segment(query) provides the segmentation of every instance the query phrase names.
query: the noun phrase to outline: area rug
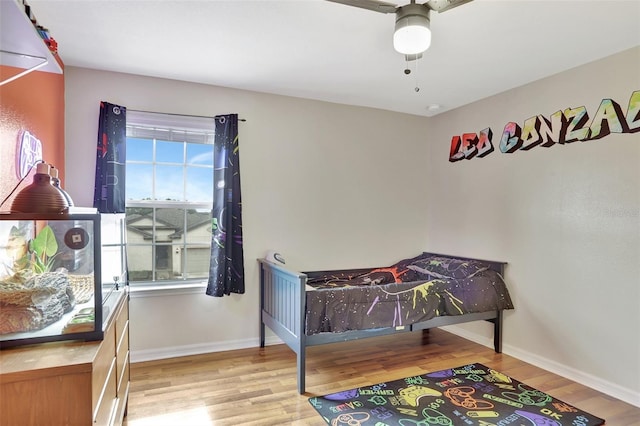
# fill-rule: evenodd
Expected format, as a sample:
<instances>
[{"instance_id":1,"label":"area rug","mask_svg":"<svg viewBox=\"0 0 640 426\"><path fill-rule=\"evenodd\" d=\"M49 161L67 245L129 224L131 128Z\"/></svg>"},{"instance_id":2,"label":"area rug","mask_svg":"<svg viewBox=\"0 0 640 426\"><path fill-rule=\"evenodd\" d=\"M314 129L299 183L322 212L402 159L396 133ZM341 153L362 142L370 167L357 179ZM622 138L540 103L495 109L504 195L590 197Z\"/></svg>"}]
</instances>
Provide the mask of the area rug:
<instances>
[{"instance_id":1,"label":"area rug","mask_svg":"<svg viewBox=\"0 0 640 426\"><path fill-rule=\"evenodd\" d=\"M438 426L471 425L494 426L589 426L605 424L603 420L481 364L473 364L369 386L344 391L319 397L308 398L310 403L330 426L386 426L401 425Z\"/></svg>"}]
</instances>

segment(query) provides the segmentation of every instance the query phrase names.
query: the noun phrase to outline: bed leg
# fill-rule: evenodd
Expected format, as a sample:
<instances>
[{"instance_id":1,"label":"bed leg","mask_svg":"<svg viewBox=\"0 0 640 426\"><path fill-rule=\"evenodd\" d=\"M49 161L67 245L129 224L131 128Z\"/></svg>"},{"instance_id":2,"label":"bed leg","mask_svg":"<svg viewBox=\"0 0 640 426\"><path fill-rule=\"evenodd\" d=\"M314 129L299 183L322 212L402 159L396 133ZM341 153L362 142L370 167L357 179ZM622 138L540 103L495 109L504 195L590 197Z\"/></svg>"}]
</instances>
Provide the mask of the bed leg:
<instances>
[{"instance_id":1,"label":"bed leg","mask_svg":"<svg viewBox=\"0 0 640 426\"><path fill-rule=\"evenodd\" d=\"M263 321L262 320L262 316L261 314L260 327L260 347L263 348L265 347L265 325Z\"/></svg>"},{"instance_id":2,"label":"bed leg","mask_svg":"<svg viewBox=\"0 0 640 426\"><path fill-rule=\"evenodd\" d=\"M303 346L299 351L297 355L297 376L298 390L299 394L305 394L305 358L306 350Z\"/></svg>"},{"instance_id":3,"label":"bed leg","mask_svg":"<svg viewBox=\"0 0 640 426\"><path fill-rule=\"evenodd\" d=\"M265 284L266 274L263 263L260 263L259 274L259 284L260 306L260 311L259 315L260 325L259 329L260 337L260 347L263 348L265 347L265 325L263 316L265 307Z\"/></svg>"},{"instance_id":4,"label":"bed leg","mask_svg":"<svg viewBox=\"0 0 640 426\"><path fill-rule=\"evenodd\" d=\"M502 353L502 326L503 310L499 310L497 317L493 320L494 326L494 349L496 353Z\"/></svg>"}]
</instances>

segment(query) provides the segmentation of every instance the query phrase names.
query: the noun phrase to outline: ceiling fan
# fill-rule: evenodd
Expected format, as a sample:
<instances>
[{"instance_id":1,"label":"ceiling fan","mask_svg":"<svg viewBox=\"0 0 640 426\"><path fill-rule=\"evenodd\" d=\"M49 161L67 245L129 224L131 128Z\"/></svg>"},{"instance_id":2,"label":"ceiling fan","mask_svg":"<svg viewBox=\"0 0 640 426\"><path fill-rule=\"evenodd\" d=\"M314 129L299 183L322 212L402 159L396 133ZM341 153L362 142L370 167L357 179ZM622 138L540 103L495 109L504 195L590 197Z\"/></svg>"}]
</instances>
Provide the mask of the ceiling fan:
<instances>
[{"instance_id":1,"label":"ceiling fan","mask_svg":"<svg viewBox=\"0 0 640 426\"><path fill-rule=\"evenodd\" d=\"M332 2L361 8L383 13L395 13L396 18L393 42L395 50L405 55L407 60L414 60L420 58L423 52L427 50L431 44L430 11L441 13L473 0L430 0L423 4L416 4L414 0L409 4L401 6L386 2L374 0L326 0Z\"/></svg>"}]
</instances>

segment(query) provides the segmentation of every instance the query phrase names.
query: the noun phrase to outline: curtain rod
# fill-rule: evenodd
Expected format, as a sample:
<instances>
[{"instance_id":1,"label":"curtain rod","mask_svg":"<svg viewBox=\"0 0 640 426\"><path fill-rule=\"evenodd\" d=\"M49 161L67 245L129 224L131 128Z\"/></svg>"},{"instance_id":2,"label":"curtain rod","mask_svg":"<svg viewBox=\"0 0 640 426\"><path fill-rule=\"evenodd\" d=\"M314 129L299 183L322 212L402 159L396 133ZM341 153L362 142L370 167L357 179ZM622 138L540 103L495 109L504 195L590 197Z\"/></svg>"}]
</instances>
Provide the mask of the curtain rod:
<instances>
[{"instance_id":1,"label":"curtain rod","mask_svg":"<svg viewBox=\"0 0 640 426\"><path fill-rule=\"evenodd\" d=\"M199 118L207 118L217 120L217 115L216 117L204 116L187 114L169 113L164 113L152 111L139 110L131 109L126 109L135 112L139 112L155 114L160 114L176 116L183 116ZM238 118L238 121L242 122L246 122L246 119L240 118Z\"/></svg>"}]
</instances>

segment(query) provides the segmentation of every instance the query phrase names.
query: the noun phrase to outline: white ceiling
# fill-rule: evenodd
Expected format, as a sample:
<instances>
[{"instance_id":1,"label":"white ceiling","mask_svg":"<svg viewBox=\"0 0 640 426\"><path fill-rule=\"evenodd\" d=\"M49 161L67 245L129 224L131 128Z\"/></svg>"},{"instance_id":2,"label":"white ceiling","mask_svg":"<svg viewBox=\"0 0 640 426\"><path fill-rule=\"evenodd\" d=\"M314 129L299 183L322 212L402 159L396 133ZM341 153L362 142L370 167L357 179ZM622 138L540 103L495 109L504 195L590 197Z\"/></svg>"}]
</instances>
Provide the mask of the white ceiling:
<instances>
[{"instance_id":1,"label":"white ceiling","mask_svg":"<svg viewBox=\"0 0 640 426\"><path fill-rule=\"evenodd\" d=\"M40 24L48 28L58 43L60 55L66 65L168 78L353 105L366 106L426 116L431 116L629 48L640 45L640 0L477 0L431 17L433 44L421 60L409 63L412 73L405 76L406 61L392 47L394 16L320 0L233 0L28 0ZM431 111L428 107L434 104L442 105L438 111Z\"/></svg>"}]
</instances>

